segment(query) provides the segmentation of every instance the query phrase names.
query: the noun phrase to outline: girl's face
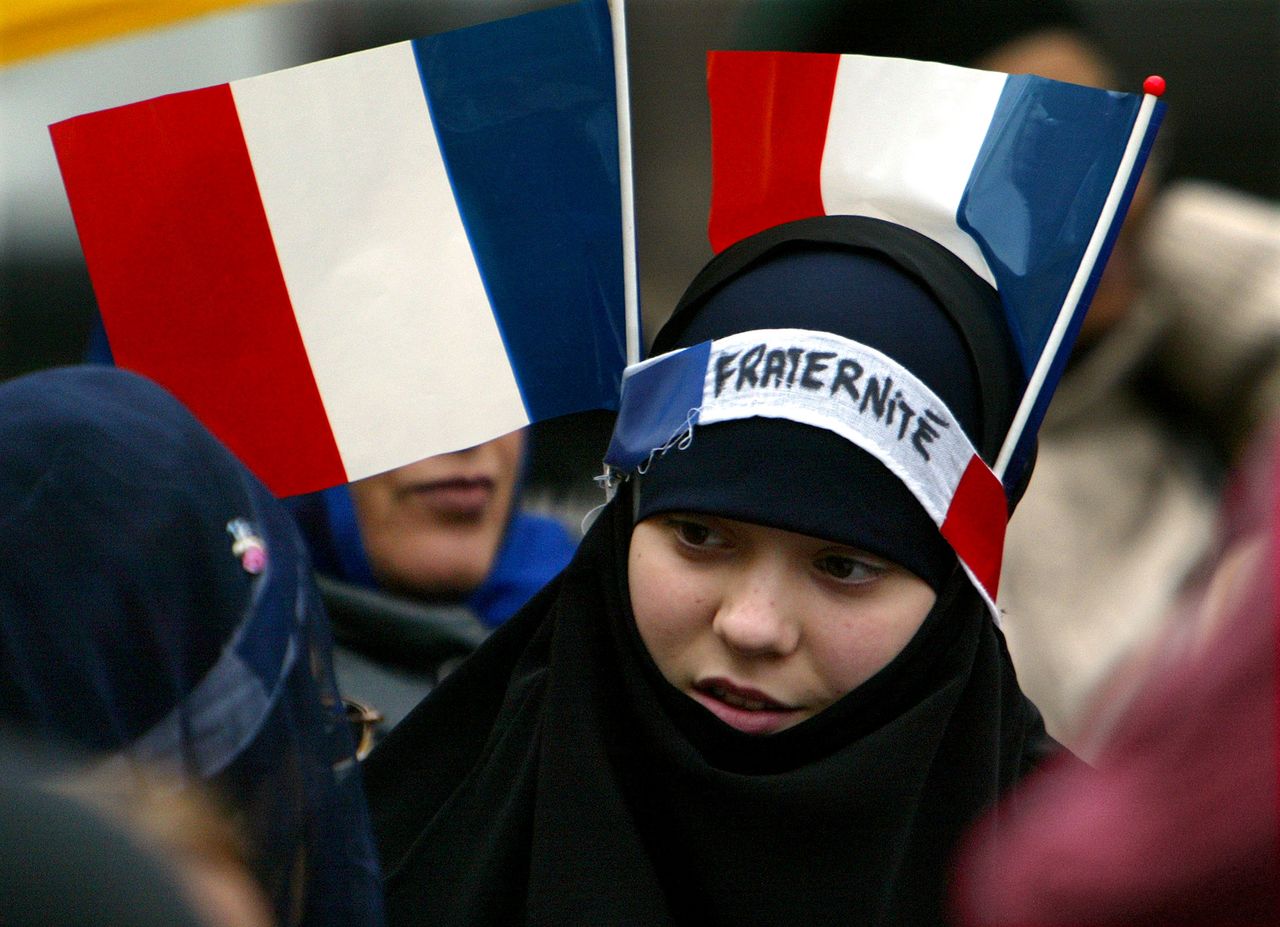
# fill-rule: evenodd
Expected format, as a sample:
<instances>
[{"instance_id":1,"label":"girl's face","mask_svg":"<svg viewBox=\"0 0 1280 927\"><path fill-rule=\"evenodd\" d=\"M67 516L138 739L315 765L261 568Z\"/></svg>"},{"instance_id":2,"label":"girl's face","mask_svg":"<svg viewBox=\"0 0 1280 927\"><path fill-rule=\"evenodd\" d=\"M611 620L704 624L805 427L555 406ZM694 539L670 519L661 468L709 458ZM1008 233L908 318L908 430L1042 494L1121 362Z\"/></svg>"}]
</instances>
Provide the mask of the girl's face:
<instances>
[{"instance_id":1,"label":"girl's face","mask_svg":"<svg viewBox=\"0 0 1280 927\"><path fill-rule=\"evenodd\" d=\"M726 518L698 514L666 513L647 518L634 527L628 565L631 600L639 632L657 666L669 682L710 710L725 723L749 734L770 734L792 726L820 712L875 674L905 647L932 608L937 594L922 580L894 563L842 544Z\"/></svg>"}]
</instances>

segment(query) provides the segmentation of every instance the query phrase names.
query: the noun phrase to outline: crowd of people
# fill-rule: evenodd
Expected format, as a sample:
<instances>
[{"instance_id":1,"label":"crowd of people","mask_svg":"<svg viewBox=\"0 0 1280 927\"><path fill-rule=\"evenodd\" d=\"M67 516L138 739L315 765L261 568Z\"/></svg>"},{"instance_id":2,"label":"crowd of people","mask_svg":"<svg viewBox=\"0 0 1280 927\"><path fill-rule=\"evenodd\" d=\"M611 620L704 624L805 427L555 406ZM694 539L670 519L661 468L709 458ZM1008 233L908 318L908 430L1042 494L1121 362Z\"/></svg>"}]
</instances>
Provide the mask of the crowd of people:
<instances>
[{"instance_id":1,"label":"crowd of people","mask_svg":"<svg viewBox=\"0 0 1280 927\"><path fill-rule=\"evenodd\" d=\"M995 484L999 526L979 520L979 546L998 546L1009 522L998 602L968 551L943 529L912 469L929 449L867 411L861 376L892 378L902 408L930 423L928 446L995 463L1027 379L996 290L934 239L884 219L832 214L774 224L725 248L692 280L640 365L658 396L675 396L695 352L724 409L671 435L638 460L609 457L608 496L583 535L521 503L527 450L522 432L310 495L277 500L175 397L142 376L101 363L41 371L0 384L0 728L5 742L0 923L284 927L543 924L1262 924L1280 921L1277 698L1280 439L1273 430L1280 377L1280 210L1204 184L1162 187L1157 165L1140 187L1033 458ZM955 51L959 64L1107 87L1109 64L1049 3L1012 35ZM644 410L624 392L615 445Z\"/></svg>"}]
</instances>

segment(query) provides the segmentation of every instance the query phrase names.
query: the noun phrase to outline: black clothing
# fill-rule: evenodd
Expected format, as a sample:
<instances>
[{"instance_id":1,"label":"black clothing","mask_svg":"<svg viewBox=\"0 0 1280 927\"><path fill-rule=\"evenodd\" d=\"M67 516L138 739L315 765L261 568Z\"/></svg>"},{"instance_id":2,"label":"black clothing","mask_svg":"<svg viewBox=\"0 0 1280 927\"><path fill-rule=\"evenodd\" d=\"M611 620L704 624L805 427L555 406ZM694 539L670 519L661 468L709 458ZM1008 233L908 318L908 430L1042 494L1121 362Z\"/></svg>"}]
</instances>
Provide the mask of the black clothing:
<instances>
[{"instance_id":1,"label":"black clothing","mask_svg":"<svg viewBox=\"0 0 1280 927\"><path fill-rule=\"evenodd\" d=\"M933 924L941 921L950 855L968 824L1052 748L1038 713L1020 692L1002 638L970 583L957 569L920 631L889 666L830 708L794 727L764 738L736 732L664 680L640 641L631 611L626 569L632 522L627 486L590 530L572 564L435 690L366 761L366 779L385 873L391 925L567 925Z\"/></svg>"}]
</instances>

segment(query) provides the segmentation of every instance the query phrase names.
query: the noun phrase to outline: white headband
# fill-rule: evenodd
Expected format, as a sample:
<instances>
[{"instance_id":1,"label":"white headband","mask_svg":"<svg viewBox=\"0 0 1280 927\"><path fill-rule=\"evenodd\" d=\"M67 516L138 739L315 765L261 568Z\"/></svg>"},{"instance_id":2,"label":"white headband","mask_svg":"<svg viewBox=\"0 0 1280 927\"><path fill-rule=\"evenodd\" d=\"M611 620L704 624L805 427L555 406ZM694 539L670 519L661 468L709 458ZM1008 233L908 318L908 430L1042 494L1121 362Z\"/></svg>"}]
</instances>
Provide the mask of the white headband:
<instances>
[{"instance_id":1,"label":"white headband","mask_svg":"<svg viewBox=\"0 0 1280 927\"><path fill-rule=\"evenodd\" d=\"M662 355L628 367L624 375L621 408L605 463L625 473L643 469L651 457L679 440L695 426L755 417L786 419L833 432L880 460L909 490L937 525L998 622L996 599L1008 507L1003 487L944 403L908 369L874 348L830 333L793 329L768 329L740 333Z\"/></svg>"}]
</instances>

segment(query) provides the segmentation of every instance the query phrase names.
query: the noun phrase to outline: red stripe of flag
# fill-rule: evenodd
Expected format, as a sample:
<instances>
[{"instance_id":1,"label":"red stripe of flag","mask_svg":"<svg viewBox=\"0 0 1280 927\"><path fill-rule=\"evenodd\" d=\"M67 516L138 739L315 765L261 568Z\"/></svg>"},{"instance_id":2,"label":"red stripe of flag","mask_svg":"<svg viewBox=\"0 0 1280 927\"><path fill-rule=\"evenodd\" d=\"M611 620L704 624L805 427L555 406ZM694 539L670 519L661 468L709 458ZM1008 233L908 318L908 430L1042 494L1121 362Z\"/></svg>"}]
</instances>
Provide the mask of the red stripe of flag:
<instances>
[{"instance_id":1,"label":"red stripe of flag","mask_svg":"<svg viewBox=\"0 0 1280 927\"><path fill-rule=\"evenodd\" d=\"M830 54L804 54L712 52L708 59L708 89L711 106L711 136L714 167L709 237L716 253L738 241L775 224L824 214L820 182L821 165L840 55ZM775 109L773 101L786 101L786 105Z\"/></svg>"},{"instance_id":2,"label":"red stripe of flag","mask_svg":"<svg viewBox=\"0 0 1280 927\"><path fill-rule=\"evenodd\" d=\"M117 362L157 381L175 394L277 494L284 495L345 482L346 476L293 313L229 86L222 85L77 117L52 126L51 133L100 308Z\"/></svg>"},{"instance_id":3,"label":"red stripe of flag","mask_svg":"<svg viewBox=\"0 0 1280 927\"><path fill-rule=\"evenodd\" d=\"M1007 501L1002 484L976 454L969 463L958 485L940 532L994 601L997 595L1008 515Z\"/></svg>"}]
</instances>

